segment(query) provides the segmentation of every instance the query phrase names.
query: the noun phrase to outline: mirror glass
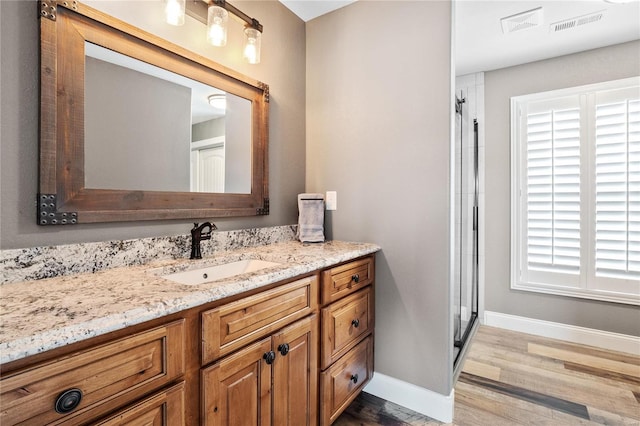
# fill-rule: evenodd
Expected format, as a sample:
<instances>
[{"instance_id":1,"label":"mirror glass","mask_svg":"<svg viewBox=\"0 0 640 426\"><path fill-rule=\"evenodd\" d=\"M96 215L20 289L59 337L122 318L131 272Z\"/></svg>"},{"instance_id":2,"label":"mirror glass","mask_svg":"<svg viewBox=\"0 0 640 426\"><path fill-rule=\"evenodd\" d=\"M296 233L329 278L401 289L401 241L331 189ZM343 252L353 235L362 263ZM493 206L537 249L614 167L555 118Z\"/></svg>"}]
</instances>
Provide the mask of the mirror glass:
<instances>
[{"instance_id":1,"label":"mirror glass","mask_svg":"<svg viewBox=\"0 0 640 426\"><path fill-rule=\"evenodd\" d=\"M84 145L85 187L95 189L229 193L246 194L251 193L251 101L236 95L85 41L85 141Z\"/></svg>"}]
</instances>

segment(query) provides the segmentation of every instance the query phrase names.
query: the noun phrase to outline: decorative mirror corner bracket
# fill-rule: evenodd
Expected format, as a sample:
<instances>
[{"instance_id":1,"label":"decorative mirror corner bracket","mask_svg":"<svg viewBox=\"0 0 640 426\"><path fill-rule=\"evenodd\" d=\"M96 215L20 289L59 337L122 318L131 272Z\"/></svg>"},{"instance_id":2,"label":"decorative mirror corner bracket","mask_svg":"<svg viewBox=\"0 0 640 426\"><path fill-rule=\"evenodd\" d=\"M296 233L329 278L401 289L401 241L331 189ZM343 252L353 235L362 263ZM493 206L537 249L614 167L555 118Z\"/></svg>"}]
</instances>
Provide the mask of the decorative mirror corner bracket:
<instances>
[{"instance_id":1,"label":"decorative mirror corner bracket","mask_svg":"<svg viewBox=\"0 0 640 426\"><path fill-rule=\"evenodd\" d=\"M65 0L63 1L57 0L59 3L60 4L75 11L79 10L78 9L78 2L75 0L69 0L71 1Z\"/></svg>"},{"instance_id":2,"label":"decorative mirror corner bracket","mask_svg":"<svg viewBox=\"0 0 640 426\"><path fill-rule=\"evenodd\" d=\"M270 94L269 93L269 85L261 82L258 82L258 87L263 91L264 101L268 103L269 101Z\"/></svg>"},{"instance_id":3,"label":"decorative mirror corner bracket","mask_svg":"<svg viewBox=\"0 0 640 426\"><path fill-rule=\"evenodd\" d=\"M78 4L77 0L40 0L39 3L40 6L39 11L39 16L47 18L53 21L56 21L57 15L57 7L62 6L66 8L71 10L78 11Z\"/></svg>"},{"instance_id":4,"label":"decorative mirror corner bracket","mask_svg":"<svg viewBox=\"0 0 640 426\"><path fill-rule=\"evenodd\" d=\"M56 194L38 194L37 205L37 217L38 215L37 223L40 225L71 225L77 223L77 212L57 212Z\"/></svg>"},{"instance_id":5,"label":"decorative mirror corner bracket","mask_svg":"<svg viewBox=\"0 0 640 426\"><path fill-rule=\"evenodd\" d=\"M259 208L256 209L256 215L269 215L269 198L264 198L263 203L263 207Z\"/></svg>"},{"instance_id":6,"label":"decorative mirror corner bracket","mask_svg":"<svg viewBox=\"0 0 640 426\"><path fill-rule=\"evenodd\" d=\"M39 16L55 21L57 16L56 13L57 0L40 0L39 5Z\"/></svg>"}]
</instances>

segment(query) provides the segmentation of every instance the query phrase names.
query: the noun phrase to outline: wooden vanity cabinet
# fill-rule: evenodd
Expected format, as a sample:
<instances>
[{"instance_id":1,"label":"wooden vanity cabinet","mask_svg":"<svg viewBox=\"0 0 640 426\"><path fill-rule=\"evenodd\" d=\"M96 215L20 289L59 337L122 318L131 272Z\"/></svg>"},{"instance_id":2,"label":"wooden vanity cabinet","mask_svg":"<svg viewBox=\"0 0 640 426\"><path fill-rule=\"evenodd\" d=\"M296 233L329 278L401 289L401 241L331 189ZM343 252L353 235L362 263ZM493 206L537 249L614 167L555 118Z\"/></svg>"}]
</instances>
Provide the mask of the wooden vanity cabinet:
<instances>
[{"instance_id":1,"label":"wooden vanity cabinet","mask_svg":"<svg viewBox=\"0 0 640 426\"><path fill-rule=\"evenodd\" d=\"M333 423L372 378L373 372L374 291L374 255L337 266L322 272L321 300L323 301L321 312L321 348L320 353L321 361L320 384L320 424L324 426Z\"/></svg>"},{"instance_id":2,"label":"wooden vanity cabinet","mask_svg":"<svg viewBox=\"0 0 640 426\"><path fill-rule=\"evenodd\" d=\"M209 303L3 365L0 380L0 424L109 425L277 425L303 426L332 423L357 395L373 375L374 279L374 254L311 274Z\"/></svg>"},{"instance_id":3,"label":"wooden vanity cabinet","mask_svg":"<svg viewBox=\"0 0 640 426\"><path fill-rule=\"evenodd\" d=\"M222 425L281 425L300 426L317 424L317 316L313 315L295 322L271 336L250 345L202 370L201 380L202 392L202 424L207 426Z\"/></svg>"},{"instance_id":4,"label":"wooden vanity cabinet","mask_svg":"<svg viewBox=\"0 0 640 426\"><path fill-rule=\"evenodd\" d=\"M1 401L0 424L6 425L23 424L58 424L73 425L93 422L121 407L159 390L165 386L179 380L185 371L184 347L185 329L183 320L179 320L84 350L76 352L3 376L0 382ZM175 408L180 404L171 403Z\"/></svg>"},{"instance_id":5,"label":"wooden vanity cabinet","mask_svg":"<svg viewBox=\"0 0 640 426\"><path fill-rule=\"evenodd\" d=\"M201 374L201 386L202 390L201 417L202 425L317 425L318 335L317 304L317 276L311 276L202 313L203 329L203 363L214 361L213 365L203 367ZM231 349L241 348L230 354ZM217 360L221 353L226 355Z\"/></svg>"}]
</instances>

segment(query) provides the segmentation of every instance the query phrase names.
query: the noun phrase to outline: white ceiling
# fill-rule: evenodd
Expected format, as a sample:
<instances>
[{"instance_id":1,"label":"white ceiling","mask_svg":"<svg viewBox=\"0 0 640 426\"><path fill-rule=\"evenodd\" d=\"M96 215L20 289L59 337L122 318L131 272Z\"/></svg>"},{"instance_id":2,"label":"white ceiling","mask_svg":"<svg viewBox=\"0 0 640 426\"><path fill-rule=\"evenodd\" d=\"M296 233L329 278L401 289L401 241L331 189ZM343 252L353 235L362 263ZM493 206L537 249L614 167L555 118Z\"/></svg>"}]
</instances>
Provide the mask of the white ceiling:
<instances>
[{"instance_id":1,"label":"white ceiling","mask_svg":"<svg viewBox=\"0 0 640 426\"><path fill-rule=\"evenodd\" d=\"M282 3L299 17L306 22L317 17L343 7L357 0L279 0Z\"/></svg>"},{"instance_id":2,"label":"white ceiling","mask_svg":"<svg viewBox=\"0 0 640 426\"><path fill-rule=\"evenodd\" d=\"M633 0L625 4L618 4L601 0L540 0L536 1L520 0L455 0L456 74L461 75L481 71L487 71L634 40L640 39L640 0ZM354 1L317 0L279 0L305 21L309 20L350 4ZM542 6L542 25L503 35L500 19L509 16L534 9ZM592 23L557 32L550 31L550 25L560 21L589 14L604 11L602 19Z\"/></svg>"}]
</instances>

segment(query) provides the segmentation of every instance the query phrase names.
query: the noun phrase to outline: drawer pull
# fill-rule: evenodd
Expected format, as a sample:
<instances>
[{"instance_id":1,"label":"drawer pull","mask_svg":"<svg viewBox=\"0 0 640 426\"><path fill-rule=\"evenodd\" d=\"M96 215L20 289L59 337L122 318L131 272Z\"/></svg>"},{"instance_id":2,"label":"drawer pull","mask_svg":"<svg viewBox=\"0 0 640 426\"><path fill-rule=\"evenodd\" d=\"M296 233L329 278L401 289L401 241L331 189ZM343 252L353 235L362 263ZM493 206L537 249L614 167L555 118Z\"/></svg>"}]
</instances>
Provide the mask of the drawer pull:
<instances>
[{"instance_id":1,"label":"drawer pull","mask_svg":"<svg viewBox=\"0 0 640 426\"><path fill-rule=\"evenodd\" d=\"M354 374L356 375L352 375L350 379L354 384L357 384L358 380L358 374Z\"/></svg>"},{"instance_id":2,"label":"drawer pull","mask_svg":"<svg viewBox=\"0 0 640 426\"><path fill-rule=\"evenodd\" d=\"M360 278L359 279L359 274L354 274L353 276L352 274L351 280L357 284L358 283Z\"/></svg>"},{"instance_id":3,"label":"drawer pull","mask_svg":"<svg viewBox=\"0 0 640 426\"><path fill-rule=\"evenodd\" d=\"M65 391L60 394L57 398L55 402L55 410L57 413L64 414L71 412L77 408L81 402L83 394L81 390L76 388L72 388Z\"/></svg>"},{"instance_id":4,"label":"drawer pull","mask_svg":"<svg viewBox=\"0 0 640 426\"><path fill-rule=\"evenodd\" d=\"M359 326L359 319L355 318L357 319L352 320L351 324L356 328L360 327Z\"/></svg>"},{"instance_id":5,"label":"drawer pull","mask_svg":"<svg viewBox=\"0 0 640 426\"><path fill-rule=\"evenodd\" d=\"M270 365L274 362L276 354L272 351L269 351L264 353L263 358L265 360L266 364Z\"/></svg>"},{"instance_id":6,"label":"drawer pull","mask_svg":"<svg viewBox=\"0 0 640 426\"><path fill-rule=\"evenodd\" d=\"M281 354L283 356L287 355L287 354L289 351L289 347L288 343L283 343L278 346L278 350Z\"/></svg>"}]
</instances>

